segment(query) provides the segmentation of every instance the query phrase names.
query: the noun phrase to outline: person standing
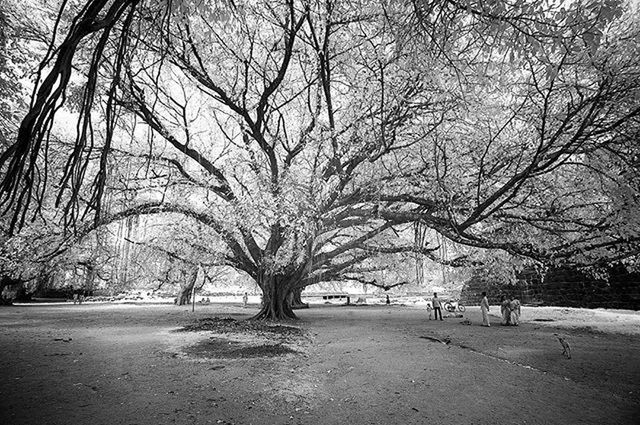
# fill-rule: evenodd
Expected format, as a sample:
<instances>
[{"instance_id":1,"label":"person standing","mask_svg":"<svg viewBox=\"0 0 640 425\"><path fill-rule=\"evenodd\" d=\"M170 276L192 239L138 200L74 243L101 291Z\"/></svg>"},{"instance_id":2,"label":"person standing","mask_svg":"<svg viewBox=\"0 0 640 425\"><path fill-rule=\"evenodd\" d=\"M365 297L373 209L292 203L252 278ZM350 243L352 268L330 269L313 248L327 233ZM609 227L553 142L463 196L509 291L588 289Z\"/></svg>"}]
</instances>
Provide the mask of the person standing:
<instances>
[{"instance_id":1,"label":"person standing","mask_svg":"<svg viewBox=\"0 0 640 425\"><path fill-rule=\"evenodd\" d=\"M521 309L521 305L519 300L518 299L514 297L511 301L509 305L510 313L511 324L514 326L518 326L520 318Z\"/></svg>"},{"instance_id":2,"label":"person standing","mask_svg":"<svg viewBox=\"0 0 640 425\"><path fill-rule=\"evenodd\" d=\"M490 309L488 300L486 292L482 292L483 297L480 304L481 308L483 324L483 326L490 327L489 317L488 314Z\"/></svg>"},{"instance_id":3,"label":"person standing","mask_svg":"<svg viewBox=\"0 0 640 425\"><path fill-rule=\"evenodd\" d=\"M507 297L503 296L501 296L501 305L502 325L504 326L508 326L511 324L511 320L510 299Z\"/></svg>"},{"instance_id":4,"label":"person standing","mask_svg":"<svg viewBox=\"0 0 640 425\"><path fill-rule=\"evenodd\" d=\"M441 309L441 304L436 292L434 292L432 300L432 305L434 312L434 319L438 321L438 315L440 316L440 320L443 321Z\"/></svg>"},{"instance_id":5,"label":"person standing","mask_svg":"<svg viewBox=\"0 0 640 425\"><path fill-rule=\"evenodd\" d=\"M248 294L246 291L243 296L243 308L247 308L248 300Z\"/></svg>"}]
</instances>

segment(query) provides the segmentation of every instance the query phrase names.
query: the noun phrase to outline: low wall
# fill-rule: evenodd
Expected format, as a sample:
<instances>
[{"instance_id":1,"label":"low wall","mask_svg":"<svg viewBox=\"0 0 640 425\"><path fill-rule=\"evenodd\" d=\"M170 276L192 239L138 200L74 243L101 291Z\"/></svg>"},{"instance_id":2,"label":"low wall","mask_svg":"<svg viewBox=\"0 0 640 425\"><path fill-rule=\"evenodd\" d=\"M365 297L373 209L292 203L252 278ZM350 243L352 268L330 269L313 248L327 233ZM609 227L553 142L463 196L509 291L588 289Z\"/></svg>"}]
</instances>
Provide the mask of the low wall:
<instances>
[{"instance_id":1,"label":"low wall","mask_svg":"<svg viewBox=\"0 0 640 425\"><path fill-rule=\"evenodd\" d=\"M498 303L501 294L517 297L524 304L595 308L608 308L640 310L640 273L628 273L625 269L618 267L613 267L608 270L608 279L595 278L574 268L563 268L551 269L545 274L543 279L534 272L530 271L521 274L515 284L503 284L484 281L480 276L464 285L461 295L461 301L467 305L478 305L481 299L482 290L487 292L491 303Z\"/></svg>"}]
</instances>

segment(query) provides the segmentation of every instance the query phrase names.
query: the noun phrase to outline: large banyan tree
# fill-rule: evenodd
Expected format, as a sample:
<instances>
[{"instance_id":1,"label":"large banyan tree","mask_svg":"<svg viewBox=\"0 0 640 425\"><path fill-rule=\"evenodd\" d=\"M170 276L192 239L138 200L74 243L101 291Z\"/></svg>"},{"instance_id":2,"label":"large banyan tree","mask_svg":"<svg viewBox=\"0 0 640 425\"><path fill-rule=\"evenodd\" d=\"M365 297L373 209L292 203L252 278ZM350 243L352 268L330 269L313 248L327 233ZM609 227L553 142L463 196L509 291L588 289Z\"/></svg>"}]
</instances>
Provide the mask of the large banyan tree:
<instances>
[{"instance_id":1,"label":"large banyan tree","mask_svg":"<svg viewBox=\"0 0 640 425\"><path fill-rule=\"evenodd\" d=\"M313 283L350 278L377 267L377 256L405 253L434 257L437 247L413 240L413 226L429 229L456 243L483 248L495 248L541 260L595 261L627 258L637 253L640 236L637 216L640 112L640 27L637 14L618 1L546 2L456 0L234 0L89 0L82 2L62 2L51 43L39 67L30 108L13 143L0 157L0 201L11 233L38 215L53 172L46 167L50 145L56 142L55 118L72 100L77 136L67 145L66 162L55 178L56 202L69 228L88 215L98 224L133 215L158 214L181 215L202 225L217 238L211 249L219 250L225 264L250 275L264 292L260 318L295 318L288 297ZM137 161L136 177L163 183L163 191L141 186L124 202L105 207L102 201L110 184L110 169L122 159Z\"/></svg>"}]
</instances>

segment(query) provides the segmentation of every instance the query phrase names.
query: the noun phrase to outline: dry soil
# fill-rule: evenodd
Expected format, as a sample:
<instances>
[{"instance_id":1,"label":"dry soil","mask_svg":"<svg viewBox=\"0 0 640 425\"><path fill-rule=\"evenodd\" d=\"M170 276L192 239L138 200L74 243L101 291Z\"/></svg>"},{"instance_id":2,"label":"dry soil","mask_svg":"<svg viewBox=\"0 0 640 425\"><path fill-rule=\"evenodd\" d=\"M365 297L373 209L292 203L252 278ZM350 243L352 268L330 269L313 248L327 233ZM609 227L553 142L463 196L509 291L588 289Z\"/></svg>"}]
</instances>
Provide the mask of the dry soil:
<instances>
[{"instance_id":1,"label":"dry soil","mask_svg":"<svg viewBox=\"0 0 640 425\"><path fill-rule=\"evenodd\" d=\"M76 304L0 307L0 370L0 424L17 424L345 424L640 424L640 314L636 312L550 308L524 308L521 327L503 327L496 316L490 329L479 326L479 309L471 307L464 315L472 324L466 326L458 316L430 322L426 310L413 306L318 306L298 311L299 320L277 329L241 322L257 311L257 307L226 304L197 305L195 310L163 304ZM572 359L565 358L554 332L564 336L572 347Z\"/></svg>"}]
</instances>

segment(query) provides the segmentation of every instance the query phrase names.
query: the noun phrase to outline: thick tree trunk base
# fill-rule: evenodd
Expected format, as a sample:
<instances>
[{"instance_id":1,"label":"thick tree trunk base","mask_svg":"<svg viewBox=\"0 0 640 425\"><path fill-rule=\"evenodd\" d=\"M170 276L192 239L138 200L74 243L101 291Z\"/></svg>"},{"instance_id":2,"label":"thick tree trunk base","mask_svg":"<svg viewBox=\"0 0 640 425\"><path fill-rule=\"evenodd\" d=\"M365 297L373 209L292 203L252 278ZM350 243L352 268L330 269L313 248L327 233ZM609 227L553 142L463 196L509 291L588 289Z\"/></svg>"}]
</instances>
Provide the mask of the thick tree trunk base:
<instances>
[{"instance_id":1,"label":"thick tree trunk base","mask_svg":"<svg viewBox=\"0 0 640 425\"><path fill-rule=\"evenodd\" d=\"M298 319L293 311L292 307L296 294L296 290L291 290L291 285L289 280L285 278L274 276L267 276L261 280L260 287L263 291L261 310L251 320L285 321ZM299 298L299 291L298 292L298 300Z\"/></svg>"},{"instance_id":2,"label":"thick tree trunk base","mask_svg":"<svg viewBox=\"0 0 640 425\"><path fill-rule=\"evenodd\" d=\"M254 316L250 320L278 321L297 320L298 318L290 307L284 304L279 308L275 308L275 306L263 305L260 311Z\"/></svg>"},{"instance_id":3,"label":"thick tree trunk base","mask_svg":"<svg viewBox=\"0 0 640 425\"><path fill-rule=\"evenodd\" d=\"M297 320L298 318L292 311L288 314L275 314L275 312L266 310L262 308L259 313L254 316L250 318L250 320L273 321L284 321Z\"/></svg>"},{"instance_id":4,"label":"thick tree trunk base","mask_svg":"<svg viewBox=\"0 0 640 425\"><path fill-rule=\"evenodd\" d=\"M190 300L190 292L186 292L180 291L177 296L175 300L175 304L179 306L188 305Z\"/></svg>"}]
</instances>

